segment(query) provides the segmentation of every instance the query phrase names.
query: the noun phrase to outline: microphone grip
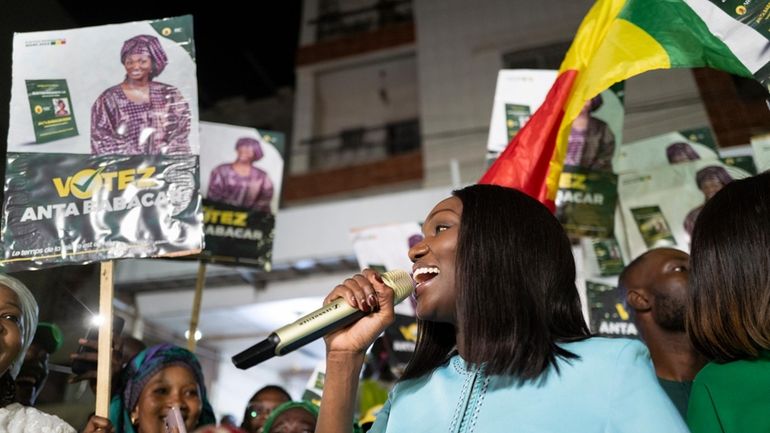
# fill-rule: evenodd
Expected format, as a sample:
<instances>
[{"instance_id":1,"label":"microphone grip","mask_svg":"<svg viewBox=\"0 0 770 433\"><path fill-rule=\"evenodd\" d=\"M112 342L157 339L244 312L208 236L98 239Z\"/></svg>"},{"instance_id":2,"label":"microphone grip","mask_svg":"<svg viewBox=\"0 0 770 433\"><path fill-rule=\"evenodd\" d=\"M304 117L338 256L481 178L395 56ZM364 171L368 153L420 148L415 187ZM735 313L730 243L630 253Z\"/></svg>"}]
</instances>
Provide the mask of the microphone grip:
<instances>
[{"instance_id":1,"label":"microphone grip","mask_svg":"<svg viewBox=\"0 0 770 433\"><path fill-rule=\"evenodd\" d=\"M273 357L277 355L284 355L330 332L351 324L367 314L349 305L344 298L338 298L321 308L301 317L295 321L276 330L264 340L256 344L232 357L232 361L238 369L246 369ZM394 291L394 304L401 302L415 290L410 275L404 271L395 270L381 274L383 282Z\"/></svg>"},{"instance_id":2,"label":"microphone grip","mask_svg":"<svg viewBox=\"0 0 770 433\"><path fill-rule=\"evenodd\" d=\"M277 355L284 355L317 339L330 332L349 325L367 314L351 306L342 298L338 298L327 305L306 315L301 317L295 321L276 330L265 339L232 357L233 364L240 369L247 369Z\"/></svg>"}]
</instances>

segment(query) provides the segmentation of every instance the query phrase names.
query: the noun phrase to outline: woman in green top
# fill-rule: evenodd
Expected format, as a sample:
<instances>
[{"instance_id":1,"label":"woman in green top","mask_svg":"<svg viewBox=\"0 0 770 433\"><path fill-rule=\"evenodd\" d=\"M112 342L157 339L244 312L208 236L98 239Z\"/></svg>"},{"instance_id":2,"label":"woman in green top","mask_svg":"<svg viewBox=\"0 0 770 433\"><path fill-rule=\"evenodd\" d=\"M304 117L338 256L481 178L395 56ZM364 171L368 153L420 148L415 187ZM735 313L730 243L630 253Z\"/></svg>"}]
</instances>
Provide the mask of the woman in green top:
<instances>
[{"instance_id":1,"label":"woman in green top","mask_svg":"<svg viewBox=\"0 0 770 433\"><path fill-rule=\"evenodd\" d=\"M770 432L770 171L754 177L731 182L706 203L695 225L692 241L691 269L687 327L695 348L705 355L711 362L704 367L695 378L689 403L687 421L692 433L717 432L733 433Z\"/></svg>"}]
</instances>

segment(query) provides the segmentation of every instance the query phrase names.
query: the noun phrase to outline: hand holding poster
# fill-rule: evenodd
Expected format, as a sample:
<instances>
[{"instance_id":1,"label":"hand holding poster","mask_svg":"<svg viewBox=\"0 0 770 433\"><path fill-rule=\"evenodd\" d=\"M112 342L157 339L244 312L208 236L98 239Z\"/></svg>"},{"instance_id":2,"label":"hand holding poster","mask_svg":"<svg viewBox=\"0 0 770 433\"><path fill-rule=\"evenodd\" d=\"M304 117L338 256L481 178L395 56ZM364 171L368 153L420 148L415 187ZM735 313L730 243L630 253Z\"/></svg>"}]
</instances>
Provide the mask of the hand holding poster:
<instances>
[{"instance_id":1,"label":"hand holding poster","mask_svg":"<svg viewBox=\"0 0 770 433\"><path fill-rule=\"evenodd\" d=\"M29 269L118 258L180 255L198 252L202 242L202 217L199 194L197 90L191 16L154 21L67 30L15 34L13 45L13 75L2 240L4 247L1 263L6 270Z\"/></svg>"}]
</instances>

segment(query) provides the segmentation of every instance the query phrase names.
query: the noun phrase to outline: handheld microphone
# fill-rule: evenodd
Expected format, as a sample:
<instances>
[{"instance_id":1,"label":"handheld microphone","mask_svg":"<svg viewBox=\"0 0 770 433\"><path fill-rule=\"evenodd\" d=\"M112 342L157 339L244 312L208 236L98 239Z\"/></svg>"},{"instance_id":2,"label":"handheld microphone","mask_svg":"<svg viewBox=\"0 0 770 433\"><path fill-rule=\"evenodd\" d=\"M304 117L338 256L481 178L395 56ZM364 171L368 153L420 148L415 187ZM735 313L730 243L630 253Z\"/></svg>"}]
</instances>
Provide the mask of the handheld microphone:
<instances>
[{"instance_id":1,"label":"handheld microphone","mask_svg":"<svg viewBox=\"0 0 770 433\"><path fill-rule=\"evenodd\" d=\"M327 305L306 315L301 317L294 322L277 329L264 340L241 352L232 357L233 364L240 369L247 369L275 356L280 356L290 352L333 331L351 324L368 314L349 305L344 298L338 298ZM414 287L412 280L407 272L400 270L395 270L380 274L384 284L393 289L395 293L394 300L394 305L399 303L412 294Z\"/></svg>"}]
</instances>

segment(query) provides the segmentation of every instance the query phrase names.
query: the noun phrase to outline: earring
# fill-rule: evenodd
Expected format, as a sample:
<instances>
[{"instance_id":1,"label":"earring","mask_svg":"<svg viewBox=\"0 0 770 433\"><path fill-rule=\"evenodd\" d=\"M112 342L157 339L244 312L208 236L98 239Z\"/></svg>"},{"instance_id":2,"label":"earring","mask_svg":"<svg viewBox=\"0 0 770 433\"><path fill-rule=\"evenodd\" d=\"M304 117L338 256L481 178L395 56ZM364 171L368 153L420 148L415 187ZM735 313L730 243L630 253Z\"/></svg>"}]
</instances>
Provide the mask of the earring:
<instances>
[{"instance_id":1,"label":"earring","mask_svg":"<svg viewBox=\"0 0 770 433\"><path fill-rule=\"evenodd\" d=\"M133 413L130 417L130 420L132 425L136 425L138 420L138 416L134 414Z\"/></svg>"}]
</instances>

